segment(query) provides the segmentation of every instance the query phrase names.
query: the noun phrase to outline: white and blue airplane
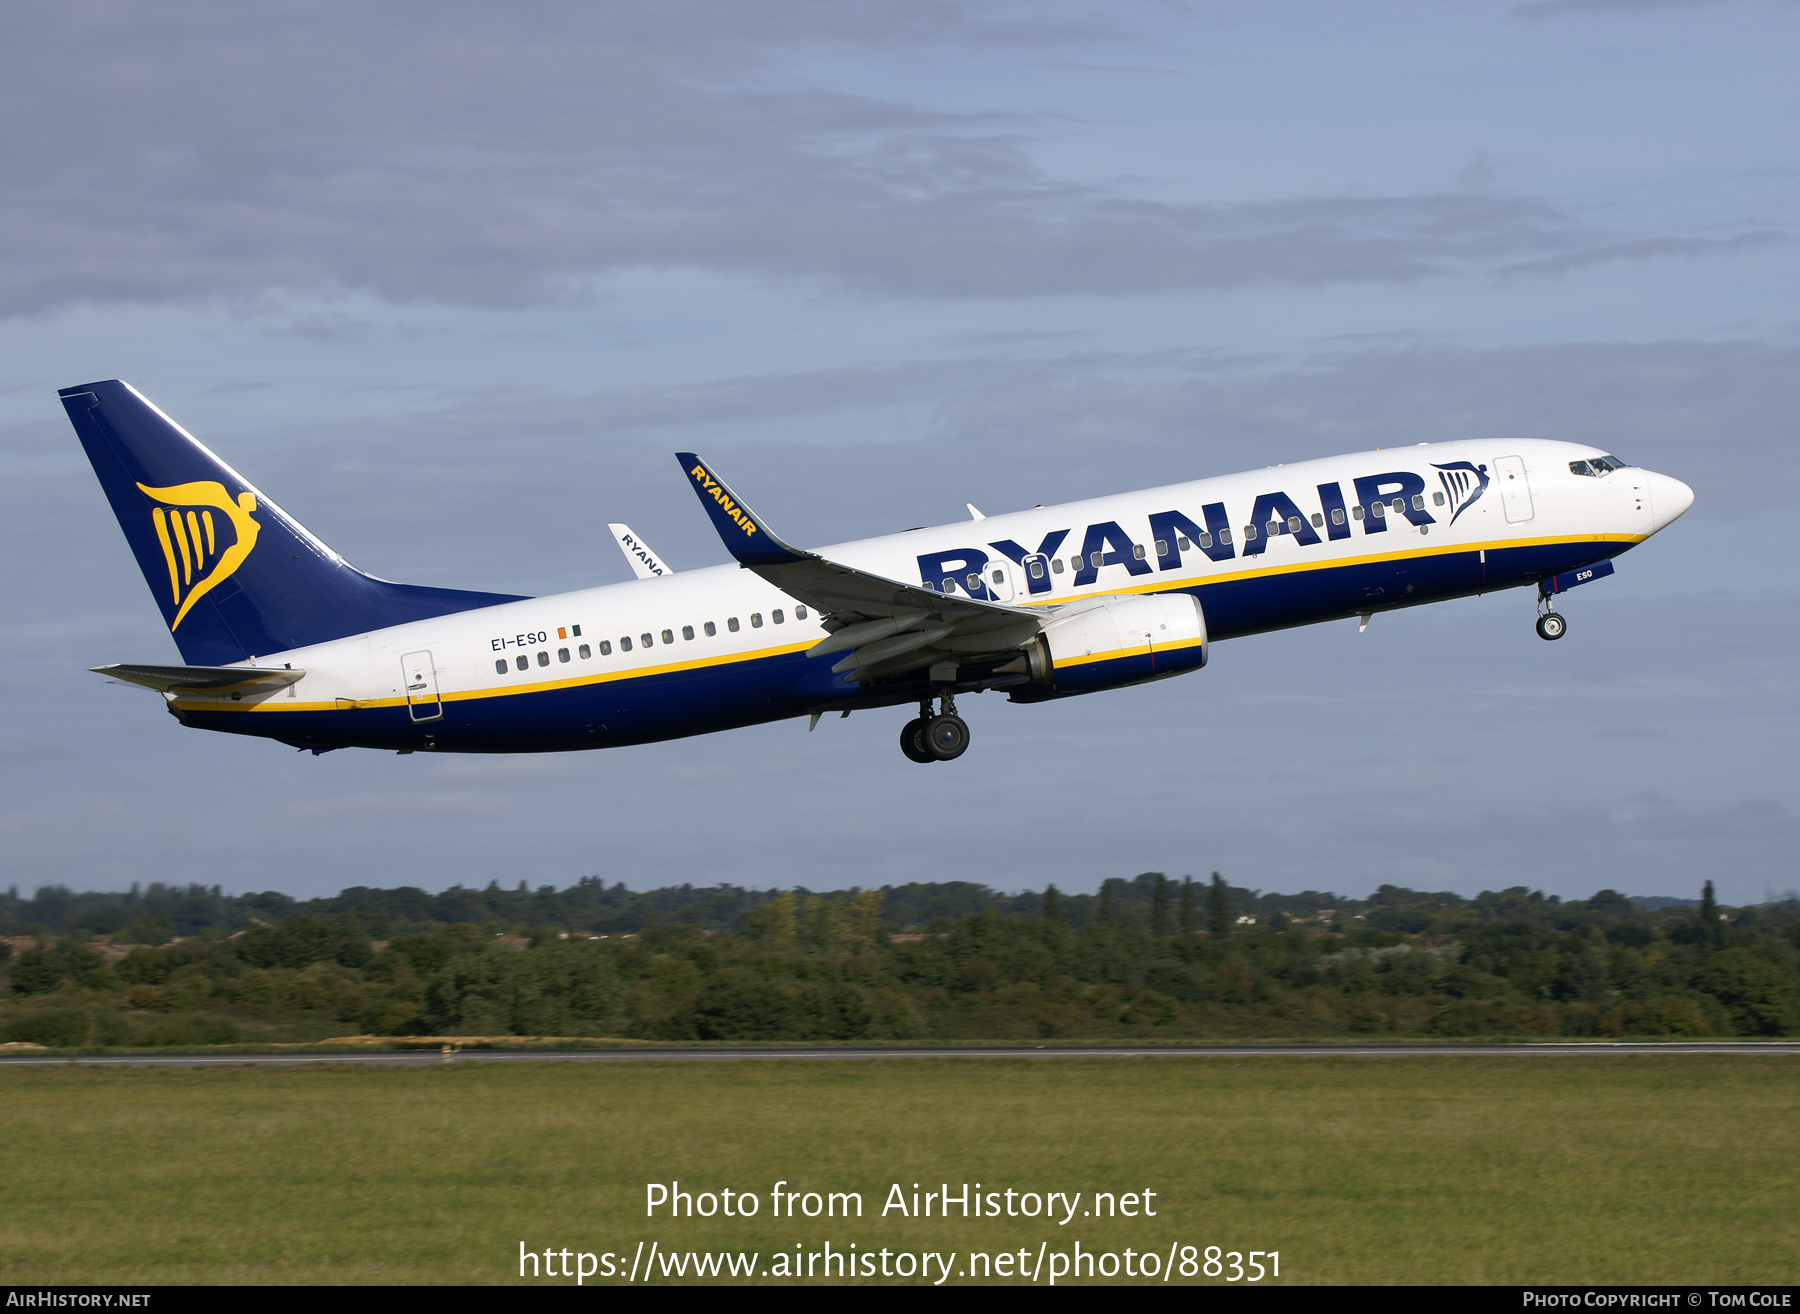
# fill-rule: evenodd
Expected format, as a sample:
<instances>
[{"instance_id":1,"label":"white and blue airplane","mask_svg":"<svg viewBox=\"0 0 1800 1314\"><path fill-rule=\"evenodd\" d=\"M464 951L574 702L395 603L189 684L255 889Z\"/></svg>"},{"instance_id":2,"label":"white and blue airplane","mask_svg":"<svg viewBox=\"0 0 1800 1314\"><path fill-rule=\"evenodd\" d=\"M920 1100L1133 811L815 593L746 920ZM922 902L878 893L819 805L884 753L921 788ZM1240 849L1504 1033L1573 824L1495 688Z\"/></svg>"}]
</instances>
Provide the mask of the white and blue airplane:
<instances>
[{"instance_id":1,"label":"white and blue airplane","mask_svg":"<svg viewBox=\"0 0 1800 1314\"><path fill-rule=\"evenodd\" d=\"M638 579L540 599L396 584L355 569L126 383L110 380L60 390L61 398L186 665L105 665L97 673L157 690L182 725L268 738L318 754L340 748L501 753L619 747L787 719L893 706L918 707L899 738L906 757L923 764L960 757L970 737L955 696L994 688L1023 704L1122 687L1200 669L1218 641L1406 607L1531 585L1538 591L1538 634L1557 640L1566 628L1554 601L1565 589L1613 573L1612 559L1679 518L1694 500L1689 486L1591 447L1554 440L1494 439L1385 449L985 517L806 551L789 546L697 455L677 458L735 562L673 573L623 525L612 527Z\"/></svg>"}]
</instances>

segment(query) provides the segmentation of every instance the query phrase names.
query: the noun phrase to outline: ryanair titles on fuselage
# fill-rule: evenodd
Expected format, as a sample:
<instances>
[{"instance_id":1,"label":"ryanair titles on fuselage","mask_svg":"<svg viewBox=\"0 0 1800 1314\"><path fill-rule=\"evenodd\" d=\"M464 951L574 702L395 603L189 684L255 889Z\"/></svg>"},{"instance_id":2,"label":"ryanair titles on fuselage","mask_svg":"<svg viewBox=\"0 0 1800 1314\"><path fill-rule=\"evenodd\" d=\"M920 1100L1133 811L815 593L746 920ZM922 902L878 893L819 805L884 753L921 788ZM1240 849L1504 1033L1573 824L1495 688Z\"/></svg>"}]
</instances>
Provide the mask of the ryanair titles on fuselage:
<instances>
[{"instance_id":1,"label":"ryanair titles on fuselage","mask_svg":"<svg viewBox=\"0 0 1800 1314\"><path fill-rule=\"evenodd\" d=\"M1256 494L1248 518L1235 528L1223 501L1202 503L1198 521L1180 509L1152 512L1148 518L1150 546L1140 543L1115 519L1088 524L1072 560L1071 588L1094 584L1103 566L1119 565L1135 576L1182 569L1182 551L1197 550L1216 563L1240 556L1247 559L1264 553L1273 539L1288 534L1302 547L1351 538L1357 525L1364 535L1386 533L1390 515L1402 518L1424 534L1439 521L1432 508L1448 513L1451 523L1480 498L1490 483L1487 465L1464 460L1432 465L1439 487L1427 494L1427 478L1412 470L1390 471L1352 479L1355 501L1347 504L1340 480L1315 484L1318 511L1305 510L1286 490ZM960 587L978 598L991 599L986 568L992 557L982 548L959 548L917 555L919 578L930 587ZM1025 581L1029 594L1047 593L1055 586L1049 569L1030 570L1033 560L1049 561L1070 546L1071 527L1046 532L1034 549L1007 537L985 545L1026 570Z\"/></svg>"}]
</instances>

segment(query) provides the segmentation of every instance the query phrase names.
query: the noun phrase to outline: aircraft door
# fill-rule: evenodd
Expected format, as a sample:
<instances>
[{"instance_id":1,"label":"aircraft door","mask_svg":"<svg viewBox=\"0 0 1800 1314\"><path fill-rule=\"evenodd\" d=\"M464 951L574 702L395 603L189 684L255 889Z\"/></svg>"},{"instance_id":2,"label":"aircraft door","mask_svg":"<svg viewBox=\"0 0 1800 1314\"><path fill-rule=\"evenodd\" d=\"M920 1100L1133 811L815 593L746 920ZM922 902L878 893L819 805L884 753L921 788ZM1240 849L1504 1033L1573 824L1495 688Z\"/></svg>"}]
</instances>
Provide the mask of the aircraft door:
<instances>
[{"instance_id":1,"label":"aircraft door","mask_svg":"<svg viewBox=\"0 0 1800 1314\"><path fill-rule=\"evenodd\" d=\"M438 719L443 715L432 657L428 650L406 654L402 660L402 671L407 705L412 722L420 722Z\"/></svg>"},{"instance_id":2,"label":"aircraft door","mask_svg":"<svg viewBox=\"0 0 1800 1314\"><path fill-rule=\"evenodd\" d=\"M1001 559L997 559L990 562L987 568L987 586L990 594L995 600L1003 602L1012 600L1015 592L1014 573L1011 562Z\"/></svg>"},{"instance_id":3,"label":"aircraft door","mask_svg":"<svg viewBox=\"0 0 1800 1314\"><path fill-rule=\"evenodd\" d=\"M1494 462L1495 476L1500 488L1505 519L1510 524L1526 522L1534 519L1534 508L1523 459L1515 456L1499 457Z\"/></svg>"}]
</instances>

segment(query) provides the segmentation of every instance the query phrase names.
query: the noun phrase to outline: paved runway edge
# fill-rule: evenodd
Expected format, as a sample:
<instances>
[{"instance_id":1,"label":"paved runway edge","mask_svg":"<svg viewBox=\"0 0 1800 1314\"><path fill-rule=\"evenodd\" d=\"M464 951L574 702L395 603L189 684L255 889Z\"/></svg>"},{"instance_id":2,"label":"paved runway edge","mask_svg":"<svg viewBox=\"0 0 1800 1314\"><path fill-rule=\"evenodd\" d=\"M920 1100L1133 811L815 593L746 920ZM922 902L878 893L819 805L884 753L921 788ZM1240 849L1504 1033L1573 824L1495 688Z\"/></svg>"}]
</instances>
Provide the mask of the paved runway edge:
<instances>
[{"instance_id":1,"label":"paved runway edge","mask_svg":"<svg viewBox=\"0 0 1800 1314\"><path fill-rule=\"evenodd\" d=\"M1589 1042L1425 1044L1329 1044L1098 1046L1015 1045L967 1046L711 1046L546 1050L483 1048L457 1051L448 1057L429 1049L368 1052L39 1054L0 1056L0 1068L46 1066L179 1066L284 1065L328 1063L406 1065L479 1062L619 1062L825 1061L915 1059L1020 1059L1331 1057L1371 1058L1508 1056L1540 1057L1732 1054L1743 1056L1800 1056L1800 1041L1715 1041L1711 1042Z\"/></svg>"}]
</instances>

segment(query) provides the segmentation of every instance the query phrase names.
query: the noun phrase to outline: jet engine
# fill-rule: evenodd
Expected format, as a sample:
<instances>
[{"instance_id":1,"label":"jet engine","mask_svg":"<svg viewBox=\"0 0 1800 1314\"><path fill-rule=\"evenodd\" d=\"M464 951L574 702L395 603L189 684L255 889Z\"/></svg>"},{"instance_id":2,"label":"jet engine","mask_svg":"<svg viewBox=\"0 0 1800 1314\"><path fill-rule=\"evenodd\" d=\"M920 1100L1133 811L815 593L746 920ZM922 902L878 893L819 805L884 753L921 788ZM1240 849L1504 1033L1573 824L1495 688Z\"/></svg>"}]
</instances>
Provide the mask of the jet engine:
<instances>
[{"instance_id":1,"label":"jet engine","mask_svg":"<svg viewBox=\"0 0 1800 1314\"><path fill-rule=\"evenodd\" d=\"M1173 593L1116 597L1052 619L1022 657L1033 683L1013 691L1014 701L1034 701L1047 697L1098 691L1163 678L1205 665L1207 636L1203 611L1193 594Z\"/></svg>"}]
</instances>

